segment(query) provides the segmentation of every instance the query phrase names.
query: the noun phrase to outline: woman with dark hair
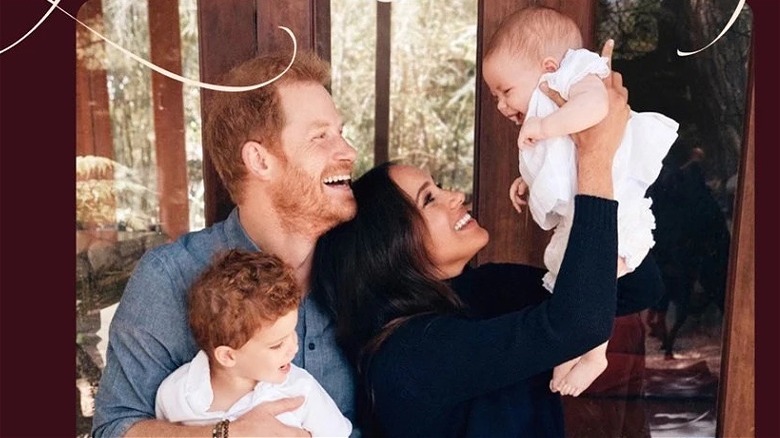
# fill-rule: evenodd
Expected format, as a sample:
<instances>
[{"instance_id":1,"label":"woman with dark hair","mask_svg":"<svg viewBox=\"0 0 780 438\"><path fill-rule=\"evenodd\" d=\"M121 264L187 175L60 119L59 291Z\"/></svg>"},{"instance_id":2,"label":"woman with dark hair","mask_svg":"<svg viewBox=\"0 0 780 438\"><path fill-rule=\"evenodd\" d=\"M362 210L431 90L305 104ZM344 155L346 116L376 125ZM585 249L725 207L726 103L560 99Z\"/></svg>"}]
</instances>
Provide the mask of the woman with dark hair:
<instances>
[{"instance_id":1,"label":"woman with dark hair","mask_svg":"<svg viewBox=\"0 0 780 438\"><path fill-rule=\"evenodd\" d=\"M334 313L339 341L359 373L358 405L363 409L363 429L369 436L564 436L560 395L550 391L551 368L608 340L615 315L636 312L651 305L660 294L661 284L655 264L648 258L636 271L617 280L617 202L613 201L611 165L628 116L627 94L617 73L606 81L610 96L610 113L602 123L574 137L578 146L578 192L569 243L553 295L542 286L543 269L515 264L489 264L467 269L468 261L488 243L489 235L465 210L463 194L438 188L426 171L389 162L374 168L352 184L358 208L356 217L325 234L318 242L313 261L313 293Z\"/></svg>"}]
</instances>

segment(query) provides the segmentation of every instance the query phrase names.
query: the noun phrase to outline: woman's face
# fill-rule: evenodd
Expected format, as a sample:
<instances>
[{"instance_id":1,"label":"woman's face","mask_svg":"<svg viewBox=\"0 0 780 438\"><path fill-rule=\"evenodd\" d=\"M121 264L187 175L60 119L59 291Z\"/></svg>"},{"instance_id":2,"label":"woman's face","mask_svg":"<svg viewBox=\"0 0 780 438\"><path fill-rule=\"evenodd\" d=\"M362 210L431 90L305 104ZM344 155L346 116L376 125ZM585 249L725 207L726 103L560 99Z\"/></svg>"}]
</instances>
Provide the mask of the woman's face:
<instances>
[{"instance_id":1,"label":"woman's face","mask_svg":"<svg viewBox=\"0 0 780 438\"><path fill-rule=\"evenodd\" d=\"M429 173L415 167L396 164L389 169L390 178L407 194L417 207L423 218L428 232L425 238L427 252L440 272L443 280L460 274L470 259L487 244L489 237L488 232L471 217L463 204L465 197L462 193L442 189L435 184Z\"/></svg>"}]
</instances>

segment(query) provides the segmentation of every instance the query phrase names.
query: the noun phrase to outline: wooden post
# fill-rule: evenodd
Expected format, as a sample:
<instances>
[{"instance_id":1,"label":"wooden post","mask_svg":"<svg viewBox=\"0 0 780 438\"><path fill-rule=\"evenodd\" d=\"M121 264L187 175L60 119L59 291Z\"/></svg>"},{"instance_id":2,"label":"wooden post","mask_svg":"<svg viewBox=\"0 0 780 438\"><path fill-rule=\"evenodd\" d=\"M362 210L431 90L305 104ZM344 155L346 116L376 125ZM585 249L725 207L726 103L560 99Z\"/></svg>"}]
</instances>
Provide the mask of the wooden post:
<instances>
[{"instance_id":1,"label":"wooden post","mask_svg":"<svg viewBox=\"0 0 780 438\"><path fill-rule=\"evenodd\" d=\"M92 155L113 159L114 155L113 143L107 86L106 71L99 63L97 57L92 55L97 47L102 48L96 52L102 53L105 43L81 26L76 26L77 55L76 64L76 141L77 155ZM102 24L102 8L100 0L91 0L83 4L78 14L78 19L83 22L94 25L98 23Z\"/></svg>"},{"instance_id":2,"label":"wooden post","mask_svg":"<svg viewBox=\"0 0 780 438\"><path fill-rule=\"evenodd\" d=\"M392 3L376 1L376 51L375 74L375 115L376 119L375 126L374 164L379 164L389 160L389 131L390 97L391 51L391 14Z\"/></svg>"},{"instance_id":3,"label":"wooden post","mask_svg":"<svg viewBox=\"0 0 780 438\"><path fill-rule=\"evenodd\" d=\"M151 76L153 103L157 175L157 188L162 229L167 236L174 239L189 230L189 210L183 106L182 83L152 71ZM166 70L181 75L181 42L178 4L178 0L156 0L149 3L148 13L151 56L151 62Z\"/></svg>"},{"instance_id":4,"label":"wooden post","mask_svg":"<svg viewBox=\"0 0 780 438\"><path fill-rule=\"evenodd\" d=\"M755 437L755 257L755 161L754 157L755 143L755 116L754 51L751 50L748 74L745 133L740 164L739 179L735 212L734 230L732 238L726 300L724 308L722 366L718 400L717 437ZM770 334L771 340L776 342L774 335Z\"/></svg>"}]
</instances>

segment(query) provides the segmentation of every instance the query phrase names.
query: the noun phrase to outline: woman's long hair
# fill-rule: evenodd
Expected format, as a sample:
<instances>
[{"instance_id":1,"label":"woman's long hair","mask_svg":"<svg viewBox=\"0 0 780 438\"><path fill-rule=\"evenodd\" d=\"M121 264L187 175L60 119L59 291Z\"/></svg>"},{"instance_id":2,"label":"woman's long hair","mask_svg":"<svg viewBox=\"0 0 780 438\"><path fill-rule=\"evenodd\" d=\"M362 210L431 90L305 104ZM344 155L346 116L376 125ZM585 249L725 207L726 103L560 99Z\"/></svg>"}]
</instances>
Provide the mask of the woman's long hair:
<instances>
[{"instance_id":1,"label":"woman's long hair","mask_svg":"<svg viewBox=\"0 0 780 438\"><path fill-rule=\"evenodd\" d=\"M313 293L335 317L339 342L350 360L359 369L366 353L373 353L385 338L406 319L420 314L460 312L462 303L452 290L436 277L436 268L425 249L426 225L416 206L389 176L389 169L396 163L388 162L375 167L353 183L352 189L357 203L357 212L355 218L339 225L320 238L315 249L312 272Z\"/></svg>"},{"instance_id":2,"label":"woman's long hair","mask_svg":"<svg viewBox=\"0 0 780 438\"><path fill-rule=\"evenodd\" d=\"M312 293L334 316L337 327L337 340L350 361L358 369L358 407L365 427L371 427L372 393L366 378L371 357L391 333L409 319L418 315L434 313L459 313L463 306L455 293L443 282L437 279L435 266L428 255L424 244L427 230L423 219L413 202L390 178L389 170L395 163L385 163L374 168L353 183L352 189L357 203L357 213L354 219L339 225L320 238L315 249L312 272Z\"/></svg>"}]
</instances>

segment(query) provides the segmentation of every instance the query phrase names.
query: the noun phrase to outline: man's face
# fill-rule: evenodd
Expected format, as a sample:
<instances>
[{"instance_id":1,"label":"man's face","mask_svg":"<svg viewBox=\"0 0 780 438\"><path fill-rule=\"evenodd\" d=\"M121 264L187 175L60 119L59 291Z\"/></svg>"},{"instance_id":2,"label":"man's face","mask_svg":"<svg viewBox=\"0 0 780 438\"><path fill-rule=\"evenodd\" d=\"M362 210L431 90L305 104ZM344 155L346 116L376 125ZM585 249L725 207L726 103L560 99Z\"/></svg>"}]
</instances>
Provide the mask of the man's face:
<instances>
[{"instance_id":1,"label":"man's face","mask_svg":"<svg viewBox=\"0 0 780 438\"><path fill-rule=\"evenodd\" d=\"M310 82L284 85L279 88L281 106L285 114L286 124L280 133L281 149L287 159L283 173L275 182L273 189L273 200L287 231L318 236L339 223L351 219L356 211L356 205L350 186L356 151L342 137L343 123L330 95L322 85Z\"/></svg>"}]
</instances>

